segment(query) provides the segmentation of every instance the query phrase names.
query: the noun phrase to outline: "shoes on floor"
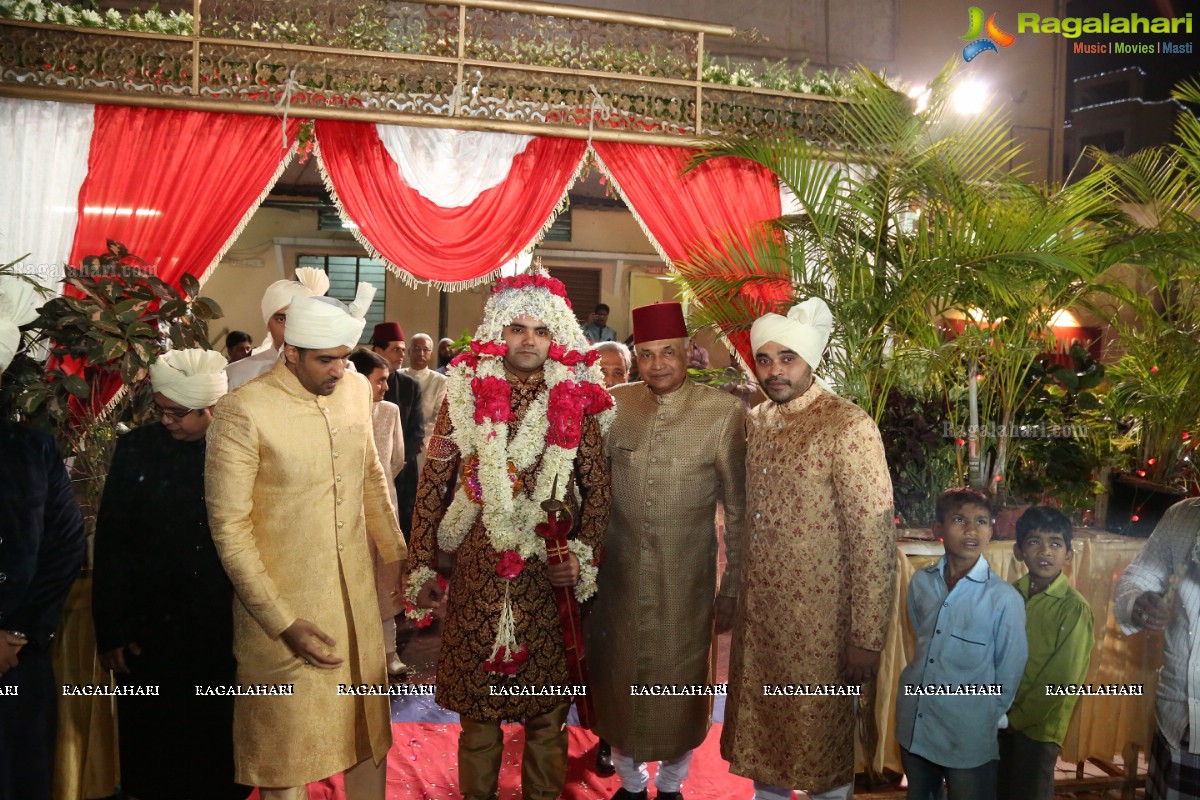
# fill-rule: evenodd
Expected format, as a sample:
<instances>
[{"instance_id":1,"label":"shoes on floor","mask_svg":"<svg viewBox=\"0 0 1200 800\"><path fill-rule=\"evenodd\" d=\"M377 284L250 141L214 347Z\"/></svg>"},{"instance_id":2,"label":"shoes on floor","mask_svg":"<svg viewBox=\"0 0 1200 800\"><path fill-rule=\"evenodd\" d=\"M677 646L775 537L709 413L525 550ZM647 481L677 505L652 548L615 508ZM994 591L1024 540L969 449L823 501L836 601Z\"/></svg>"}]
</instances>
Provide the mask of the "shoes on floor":
<instances>
[{"instance_id":1,"label":"shoes on floor","mask_svg":"<svg viewBox=\"0 0 1200 800\"><path fill-rule=\"evenodd\" d=\"M390 653L387 664L387 671L390 676L397 677L408 673L408 667L401 661L396 653Z\"/></svg>"},{"instance_id":2,"label":"shoes on floor","mask_svg":"<svg viewBox=\"0 0 1200 800\"><path fill-rule=\"evenodd\" d=\"M616 793L611 796L610 800L648 800L648 793L646 789L636 793L629 792L623 788L619 788Z\"/></svg>"},{"instance_id":3,"label":"shoes on floor","mask_svg":"<svg viewBox=\"0 0 1200 800\"><path fill-rule=\"evenodd\" d=\"M595 764L595 770L597 774L603 777L607 777L615 774L615 767L612 759L611 746L604 740L600 738L598 746Z\"/></svg>"},{"instance_id":4,"label":"shoes on floor","mask_svg":"<svg viewBox=\"0 0 1200 800\"><path fill-rule=\"evenodd\" d=\"M665 792L659 791L656 796L656 800L683 800L683 795L681 791L671 792Z\"/></svg>"}]
</instances>

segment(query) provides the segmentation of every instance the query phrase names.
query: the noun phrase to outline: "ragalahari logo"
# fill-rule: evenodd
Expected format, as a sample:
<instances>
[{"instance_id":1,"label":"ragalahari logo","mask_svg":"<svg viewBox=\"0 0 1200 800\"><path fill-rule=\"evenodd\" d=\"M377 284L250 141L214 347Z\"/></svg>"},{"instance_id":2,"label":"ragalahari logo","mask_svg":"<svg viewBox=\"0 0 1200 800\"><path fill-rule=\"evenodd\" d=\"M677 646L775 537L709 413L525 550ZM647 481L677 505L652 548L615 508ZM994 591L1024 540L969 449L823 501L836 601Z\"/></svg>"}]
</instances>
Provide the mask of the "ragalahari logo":
<instances>
[{"instance_id":1,"label":"ragalahari logo","mask_svg":"<svg viewBox=\"0 0 1200 800\"><path fill-rule=\"evenodd\" d=\"M960 39L971 42L965 46L962 53L965 62L969 62L985 51L998 52L997 45L1007 48L1015 41L1015 37L998 27L995 22L995 13L988 17L985 26L982 8L971 6L968 11L969 19L969 31ZM980 34L986 32L986 37L980 39Z\"/></svg>"}]
</instances>

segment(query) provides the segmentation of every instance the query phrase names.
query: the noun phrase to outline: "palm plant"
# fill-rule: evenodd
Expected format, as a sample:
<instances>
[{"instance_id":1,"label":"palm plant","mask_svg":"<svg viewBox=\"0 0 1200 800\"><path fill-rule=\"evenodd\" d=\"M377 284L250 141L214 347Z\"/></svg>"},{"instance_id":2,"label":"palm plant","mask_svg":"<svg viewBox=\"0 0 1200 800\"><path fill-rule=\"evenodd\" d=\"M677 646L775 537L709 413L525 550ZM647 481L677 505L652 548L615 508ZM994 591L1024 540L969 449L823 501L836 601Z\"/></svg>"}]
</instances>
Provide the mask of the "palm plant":
<instances>
[{"instance_id":1,"label":"palm plant","mask_svg":"<svg viewBox=\"0 0 1200 800\"><path fill-rule=\"evenodd\" d=\"M825 298L837 320L827 362L828 378L879 421L892 387L925 392L965 384L977 368L984 372L981 397L985 418L995 421L996 442L979 442L996 453L987 474L976 465L974 482L994 488L1005 469L1009 432L1027 398L1020 392L1035 355L1044 348L1050 316L1088 290L1105 239L1090 221L1104 210L1107 197L1102 173L1063 189L1029 186L1009 169L1020 151L999 111L977 116L958 115L949 104L956 73L950 65L932 82L924 109L864 68L852 74L855 101L840 105L828 123L842 144L840 153L794 137L711 142L699 159L738 155L771 169L796 199L799 210L763 230L749 247L739 247L733 237L677 266L678 280L691 304L694 325L712 325L735 340L761 312L778 311L807 295ZM991 319L1009 321L986 329L973 328L947 345L940 323L948 313L979 308Z\"/></svg>"},{"instance_id":2,"label":"palm plant","mask_svg":"<svg viewBox=\"0 0 1200 800\"><path fill-rule=\"evenodd\" d=\"M1118 238L1114 250L1123 263L1133 265L1149 287L1131 286L1128 279L1114 278L1103 283L1104 290L1119 304L1110 317L1122 357L1108 371L1114 381L1111 396L1116 413L1132 422L1131 433L1136 442L1132 458L1136 474L1155 482L1178 485L1196 481L1190 458L1200 431L1200 222L1196 216L1200 208L1200 121L1192 113L1182 113L1176 127L1178 143L1121 157L1092 150L1088 152L1110 176L1122 211L1113 217L1112 226ZM1178 86L1173 96L1186 102L1200 103L1200 81L1194 79Z\"/></svg>"}]
</instances>

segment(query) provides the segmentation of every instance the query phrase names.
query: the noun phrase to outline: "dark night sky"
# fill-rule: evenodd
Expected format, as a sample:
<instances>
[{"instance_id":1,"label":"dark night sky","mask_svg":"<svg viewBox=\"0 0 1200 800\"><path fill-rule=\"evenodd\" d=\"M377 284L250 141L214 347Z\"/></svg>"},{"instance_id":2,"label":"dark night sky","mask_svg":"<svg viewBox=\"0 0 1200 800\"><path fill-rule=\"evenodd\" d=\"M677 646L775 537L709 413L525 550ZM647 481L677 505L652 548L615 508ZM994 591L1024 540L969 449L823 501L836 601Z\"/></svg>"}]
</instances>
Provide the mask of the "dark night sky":
<instances>
[{"instance_id":1,"label":"dark night sky","mask_svg":"<svg viewBox=\"0 0 1200 800\"><path fill-rule=\"evenodd\" d=\"M1157 34L1085 34L1071 41L1086 42L1103 42L1115 39L1132 42L1156 42L1161 40L1181 43L1192 42L1194 52L1190 54L1170 55L1166 54L1146 55L1122 54L1075 54L1068 50L1067 63L1068 92L1071 81L1076 78L1130 66L1140 66L1146 73L1146 100L1164 100L1177 82L1188 77L1200 77L1200 4L1190 0L1068 0L1068 15L1082 17L1099 16L1104 13L1125 16L1135 13L1143 17L1179 16L1192 11L1192 34L1167 35ZM1068 108L1074 99L1068 94Z\"/></svg>"}]
</instances>

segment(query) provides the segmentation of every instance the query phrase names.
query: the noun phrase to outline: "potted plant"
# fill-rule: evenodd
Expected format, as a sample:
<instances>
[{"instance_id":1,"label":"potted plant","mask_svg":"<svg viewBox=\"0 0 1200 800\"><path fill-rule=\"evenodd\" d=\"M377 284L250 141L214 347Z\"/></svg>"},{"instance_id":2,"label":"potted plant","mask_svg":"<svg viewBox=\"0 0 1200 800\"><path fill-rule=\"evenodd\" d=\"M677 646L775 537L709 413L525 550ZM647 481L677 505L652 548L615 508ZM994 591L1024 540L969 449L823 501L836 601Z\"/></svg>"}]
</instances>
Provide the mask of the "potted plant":
<instances>
[{"instance_id":1,"label":"potted plant","mask_svg":"<svg viewBox=\"0 0 1200 800\"><path fill-rule=\"evenodd\" d=\"M124 245L110 240L106 254L86 257L78 270L70 270L63 282L68 292L45 302L35 320L23 328L25 341L0 385L0 412L9 418L18 417L56 437L61 452L67 456L90 534L120 425L140 424L149 418L153 406L147 378L149 365L168 344L176 348L207 346L207 323L222 312L213 300L199 296L199 282L186 273L178 290L153 275L140 258L129 253ZM15 273L15 262L7 267Z\"/></svg>"},{"instance_id":2,"label":"potted plant","mask_svg":"<svg viewBox=\"0 0 1200 800\"><path fill-rule=\"evenodd\" d=\"M1109 224L1118 237L1114 252L1135 270L1135 286L1128 280L1109 280L1103 288L1116 305L1107 308L1121 356L1110 368L1112 410L1126 424L1132 445L1124 450L1131 471L1115 475L1109 511L1111 528L1147 535L1166 507L1185 495L1200 493L1193 457L1200 421L1200 304L1200 221L1196 216L1200 203L1200 119L1187 112L1178 116L1175 145L1146 149L1126 158L1093 150L1088 152L1110 176L1120 205ZM1176 87L1174 98L1192 103L1200 102L1200 81L1193 80Z\"/></svg>"}]
</instances>

